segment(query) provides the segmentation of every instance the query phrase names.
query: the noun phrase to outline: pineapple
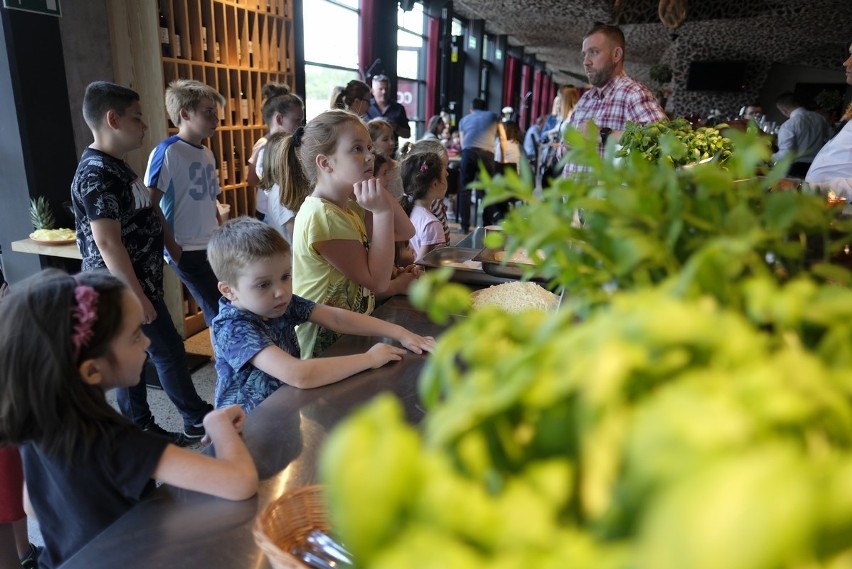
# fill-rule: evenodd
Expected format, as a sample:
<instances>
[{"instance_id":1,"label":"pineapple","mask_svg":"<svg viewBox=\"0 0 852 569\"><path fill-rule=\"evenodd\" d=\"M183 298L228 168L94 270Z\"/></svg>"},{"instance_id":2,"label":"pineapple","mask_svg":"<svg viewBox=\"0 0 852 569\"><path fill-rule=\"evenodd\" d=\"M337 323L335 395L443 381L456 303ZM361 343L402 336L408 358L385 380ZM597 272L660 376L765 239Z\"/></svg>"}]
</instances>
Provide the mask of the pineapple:
<instances>
[{"instance_id":1,"label":"pineapple","mask_svg":"<svg viewBox=\"0 0 852 569\"><path fill-rule=\"evenodd\" d=\"M40 196L35 199L31 200L30 211L30 218L33 225L36 230L44 229L49 230L54 228L55 224L55 219L49 203L44 196Z\"/></svg>"}]
</instances>

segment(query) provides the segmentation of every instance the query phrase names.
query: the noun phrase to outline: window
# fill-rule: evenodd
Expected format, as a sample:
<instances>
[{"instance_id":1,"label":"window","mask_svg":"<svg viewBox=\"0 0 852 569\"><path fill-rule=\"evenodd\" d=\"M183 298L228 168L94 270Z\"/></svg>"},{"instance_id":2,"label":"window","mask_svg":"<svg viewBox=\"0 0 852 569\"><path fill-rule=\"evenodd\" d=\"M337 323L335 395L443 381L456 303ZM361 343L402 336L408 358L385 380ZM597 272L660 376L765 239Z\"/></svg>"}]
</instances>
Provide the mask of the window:
<instances>
[{"instance_id":1,"label":"window","mask_svg":"<svg viewBox=\"0 0 852 569\"><path fill-rule=\"evenodd\" d=\"M358 43L359 29L359 0L311 0L303 3L304 11L304 39L305 57L306 119L309 120L328 109L331 93L335 86L343 86L351 80L359 77Z\"/></svg>"},{"instance_id":2,"label":"window","mask_svg":"<svg viewBox=\"0 0 852 569\"><path fill-rule=\"evenodd\" d=\"M407 139L400 138L400 146L406 142L416 140L418 133L422 133L425 120L422 115L424 103L426 84L425 80L426 68L425 48L427 43L426 38L426 18L423 11L423 5L419 2L414 4L413 9L407 12L398 8L398 23L397 40L398 44L397 63L397 101L404 106L408 117L411 130L411 137Z\"/></svg>"}]
</instances>

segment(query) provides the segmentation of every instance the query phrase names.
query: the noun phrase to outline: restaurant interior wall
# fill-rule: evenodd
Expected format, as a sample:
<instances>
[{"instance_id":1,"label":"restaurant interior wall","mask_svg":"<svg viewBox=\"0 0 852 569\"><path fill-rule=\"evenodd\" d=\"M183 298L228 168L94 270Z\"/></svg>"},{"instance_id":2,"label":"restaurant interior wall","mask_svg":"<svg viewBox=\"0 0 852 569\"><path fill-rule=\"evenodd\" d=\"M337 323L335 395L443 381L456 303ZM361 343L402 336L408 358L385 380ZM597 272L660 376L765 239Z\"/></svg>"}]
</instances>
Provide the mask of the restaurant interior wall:
<instances>
[{"instance_id":1,"label":"restaurant interior wall","mask_svg":"<svg viewBox=\"0 0 852 569\"><path fill-rule=\"evenodd\" d=\"M65 75L59 19L53 16L2 8L0 14L2 21L2 67L0 71L0 91L4 102L0 125L2 152L0 156L0 179L2 183L2 206L0 210L0 242L7 279L12 283L33 274L43 266L36 256L11 252L11 242L26 237L32 230L27 213L31 196L45 196L50 203L59 224L66 227L72 226L73 217L61 204L68 199L70 185L77 163ZM63 262L58 265L72 271L79 266L73 263L69 266Z\"/></svg>"},{"instance_id":2,"label":"restaurant interior wall","mask_svg":"<svg viewBox=\"0 0 852 569\"><path fill-rule=\"evenodd\" d=\"M483 65L482 48L482 43L486 23L482 20L469 20L465 26L464 43L464 59L460 61L463 71L463 93L460 103L462 108L456 111L460 119L470 111L472 100L481 97L481 82Z\"/></svg>"},{"instance_id":3,"label":"restaurant interior wall","mask_svg":"<svg viewBox=\"0 0 852 569\"><path fill-rule=\"evenodd\" d=\"M828 86L834 86L843 82L843 75L840 69L820 69L774 63L770 69L758 99L768 120L774 121L779 124L786 119L775 106L775 98L785 91L796 92L797 83L822 83ZM845 95L844 102L848 104L852 95L852 88L846 88L842 91ZM807 105L810 101L802 101Z\"/></svg>"}]
</instances>

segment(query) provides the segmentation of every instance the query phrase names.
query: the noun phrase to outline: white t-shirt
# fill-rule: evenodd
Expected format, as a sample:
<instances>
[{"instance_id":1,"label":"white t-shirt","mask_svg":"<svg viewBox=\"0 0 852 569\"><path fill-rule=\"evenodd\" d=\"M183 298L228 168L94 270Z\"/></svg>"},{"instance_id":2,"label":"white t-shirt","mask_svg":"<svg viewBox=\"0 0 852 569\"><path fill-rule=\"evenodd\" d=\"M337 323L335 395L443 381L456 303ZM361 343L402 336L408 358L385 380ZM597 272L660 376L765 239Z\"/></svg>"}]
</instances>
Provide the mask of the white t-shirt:
<instances>
[{"instance_id":1,"label":"white t-shirt","mask_svg":"<svg viewBox=\"0 0 852 569\"><path fill-rule=\"evenodd\" d=\"M415 235L408 241L417 256L420 252L420 248L426 245L446 245L446 241L442 224L433 213L419 204L415 204L411 212L410 217L412 223L415 229ZM414 260L419 261L421 256Z\"/></svg>"},{"instance_id":2,"label":"white t-shirt","mask_svg":"<svg viewBox=\"0 0 852 569\"><path fill-rule=\"evenodd\" d=\"M822 185L835 191L839 196L844 197L848 200L852 199L852 121L849 121L837 135L824 145L813 161L809 169L805 180L809 183Z\"/></svg>"},{"instance_id":3,"label":"white t-shirt","mask_svg":"<svg viewBox=\"0 0 852 569\"><path fill-rule=\"evenodd\" d=\"M274 184L270 189L266 191L268 195L266 206L266 222L278 230L290 243L290 238L284 227L286 223L295 218L295 213L282 205L280 202L280 188L278 184ZM262 166L265 147L259 150L255 167L258 178L262 178L263 172Z\"/></svg>"},{"instance_id":4,"label":"white t-shirt","mask_svg":"<svg viewBox=\"0 0 852 569\"><path fill-rule=\"evenodd\" d=\"M218 182L214 157L210 149L204 146L196 146L175 135L163 141L151 152L144 180L146 187L159 189L163 194L160 205L167 223L178 245L185 251L205 250L211 236L218 226L217 209L217 197L221 192Z\"/></svg>"}]
</instances>

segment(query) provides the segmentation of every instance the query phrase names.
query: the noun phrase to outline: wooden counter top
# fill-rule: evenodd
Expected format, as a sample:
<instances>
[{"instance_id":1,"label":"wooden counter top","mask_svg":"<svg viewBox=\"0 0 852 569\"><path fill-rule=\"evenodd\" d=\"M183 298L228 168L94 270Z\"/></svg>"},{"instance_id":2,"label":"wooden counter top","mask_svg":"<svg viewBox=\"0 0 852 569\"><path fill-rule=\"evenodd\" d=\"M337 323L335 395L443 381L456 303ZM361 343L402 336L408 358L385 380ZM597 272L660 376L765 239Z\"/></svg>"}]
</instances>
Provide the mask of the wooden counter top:
<instances>
[{"instance_id":1,"label":"wooden counter top","mask_svg":"<svg viewBox=\"0 0 852 569\"><path fill-rule=\"evenodd\" d=\"M59 245L46 245L28 238L12 242L11 247L13 251L27 253L81 260L82 256L75 242L74 243Z\"/></svg>"},{"instance_id":2,"label":"wooden counter top","mask_svg":"<svg viewBox=\"0 0 852 569\"><path fill-rule=\"evenodd\" d=\"M270 564L254 541L251 531L256 515L270 502L286 491L317 482L316 465L322 443L336 424L380 393L390 392L401 401L409 423L417 423L425 416L417 391L417 380L428 356L408 353L400 361L360 373L334 384L304 391L284 384L248 415L243 432L244 439L256 463L261 479L258 496L245 501L233 502L164 485L114 523L64 564L63 569L100 567L107 558L110 565L127 569L182 566L187 567L268 569ZM406 297L394 297L376 309L373 316L402 325L419 334L437 336L443 329L428 320L425 315L410 306ZM362 353L381 338L344 336L322 355L333 356Z\"/></svg>"}]
</instances>

